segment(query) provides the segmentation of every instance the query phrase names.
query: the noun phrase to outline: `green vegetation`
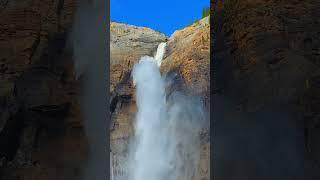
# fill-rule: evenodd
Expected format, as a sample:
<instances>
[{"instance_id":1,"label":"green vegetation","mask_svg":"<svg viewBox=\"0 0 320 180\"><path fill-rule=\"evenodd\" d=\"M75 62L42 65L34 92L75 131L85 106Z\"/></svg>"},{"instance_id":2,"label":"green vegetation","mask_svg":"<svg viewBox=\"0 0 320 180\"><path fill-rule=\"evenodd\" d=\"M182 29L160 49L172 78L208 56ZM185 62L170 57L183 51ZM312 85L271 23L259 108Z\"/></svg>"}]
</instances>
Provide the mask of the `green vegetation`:
<instances>
[{"instance_id":1,"label":"green vegetation","mask_svg":"<svg viewBox=\"0 0 320 180\"><path fill-rule=\"evenodd\" d=\"M210 7L206 7L202 9L202 18L206 17L210 15Z\"/></svg>"},{"instance_id":2,"label":"green vegetation","mask_svg":"<svg viewBox=\"0 0 320 180\"><path fill-rule=\"evenodd\" d=\"M186 25L188 26L186 27L190 26L195 23L199 22L199 19L198 19L194 21L193 21Z\"/></svg>"},{"instance_id":3,"label":"green vegetation","mask_svg":"<svg viewBox=\"0 0 320 180\"><path fill-rule=\"evenodd\" d=\"M210 15L210 7L204 7L202 10L202 15L200 19L195 19L197 20L191 21L188 25L187 23L187 27L190 26L195 23L199 22L199 20L206 17Z\"/></svg>"}]
</instances>

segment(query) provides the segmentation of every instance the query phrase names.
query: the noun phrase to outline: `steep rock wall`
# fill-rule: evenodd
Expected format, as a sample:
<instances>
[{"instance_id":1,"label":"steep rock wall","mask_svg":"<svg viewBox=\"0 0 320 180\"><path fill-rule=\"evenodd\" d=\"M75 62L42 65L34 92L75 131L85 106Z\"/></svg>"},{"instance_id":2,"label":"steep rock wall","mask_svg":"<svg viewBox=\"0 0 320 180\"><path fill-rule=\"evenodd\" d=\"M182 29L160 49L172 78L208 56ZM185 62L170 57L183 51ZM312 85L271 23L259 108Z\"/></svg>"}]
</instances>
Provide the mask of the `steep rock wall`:
<instances>
[{"instance_id":1,"label":"steep rock wall","mask_svg":"<svg viewBox=\"0 0 320 180\"><path fill-rule=\"evenodd\" d=\"M71 28L76 5L74 0L28 0L26 1L1 1L0 38L0 68L0 99L1 103L0 108L0 175L1 179L75 179L81 179L86 157L86 143L82 123L82 117L79 104L79 82L75 78L71 49L68 43L69 32Z\"/></svg>"},{"instance_id":2,"label":"steep rock wall","mask_svg":"<svg viewBox=\"0 0 320 180\"><path fill-rule=\"evenodd\" d=\"M210 103L210 28L209 17L206 17L191 25L180 30L175 31L168 40L167 52L160 67L162 74L166 75L169 79L173 77L173 81L168 90L169 93L176 90L184 93L190 96L200 97L203 103L203 107L205 108L205 112L209 115ZM198 180L210 179L210 127L210 121L208 117L205 127L200 132L200 163L194 176L193 179ZM185 167L188 171L187 164Z\"/></svg>"},{"instance_id":3,"label":"steep rock wall","mask_svg":"<svg viewBox=\"0 0 320 180\"><path fill-rule=\"evenodd\" d=\"M230 0L222 1L218 0L211 3L213 8L213 34L214 38L212 55L213 59L214 73L213 81L215 93L213 100L215 118L218 124L215 128L215 152L216 156L215 163L217 178L257 179L298 179L319 178L317 161L319 157L318 128L319 96L318 79L320 70L319 65L319 52L320 44L319 37L320 27L319 20L320 14L317 10L320 6L319 1L311 0L304 1L248 0ZM237 154L231 150L238 148ZM289 152L285 155L280 154L284 151Z\"/></svg>"}]
</instances>

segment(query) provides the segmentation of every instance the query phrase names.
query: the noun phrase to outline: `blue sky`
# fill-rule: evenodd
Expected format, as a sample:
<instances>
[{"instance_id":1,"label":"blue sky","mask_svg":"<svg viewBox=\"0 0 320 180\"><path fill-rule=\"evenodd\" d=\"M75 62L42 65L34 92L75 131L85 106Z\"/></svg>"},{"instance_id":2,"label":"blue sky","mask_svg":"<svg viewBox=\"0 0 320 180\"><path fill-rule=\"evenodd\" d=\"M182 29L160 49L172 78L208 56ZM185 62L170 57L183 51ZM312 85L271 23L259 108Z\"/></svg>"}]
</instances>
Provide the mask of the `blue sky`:
<instances>
[{"instance_id":1,"label":"blue sky","mask_svg":"<svg viewBox=\"0 0 320 180\"><path fill-rule=\"evenodd\" d=\"M190 22L201 17L201 13L203 8L209 6L209 0L148 0L110 0L110 10L111 12L110 17L113 21L126 23L139 26L145 26L159 31L169 36L176 30L186 26Z\"/></svg>"}]
</instances>

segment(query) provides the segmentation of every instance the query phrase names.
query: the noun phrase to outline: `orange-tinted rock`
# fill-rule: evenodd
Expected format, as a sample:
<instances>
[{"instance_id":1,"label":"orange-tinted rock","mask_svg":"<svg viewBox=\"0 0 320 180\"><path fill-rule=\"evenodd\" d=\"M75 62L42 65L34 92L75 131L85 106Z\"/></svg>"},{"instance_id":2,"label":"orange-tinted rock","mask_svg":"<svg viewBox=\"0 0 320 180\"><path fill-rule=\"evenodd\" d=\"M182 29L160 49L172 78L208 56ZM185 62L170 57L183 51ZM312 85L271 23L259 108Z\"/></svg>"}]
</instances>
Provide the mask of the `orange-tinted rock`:
<instances>
[{"instance_id":1,"label":"orange-tinted rock","mask_svg":"<svg viewBox=\"0 0 320 180\"><path fill-rule=\"evenodd\" d=\"M209 17L207 17L194 24L183 29L177 31L169 38L167 50L165 57L162 62L161 67L162 73L167 73L171 71L177 72L182 79L182 85L184 90L191 95L201 96L207 99L207 103L209 104L210 70L210 34Z\"/></svg>"}]
</instances>

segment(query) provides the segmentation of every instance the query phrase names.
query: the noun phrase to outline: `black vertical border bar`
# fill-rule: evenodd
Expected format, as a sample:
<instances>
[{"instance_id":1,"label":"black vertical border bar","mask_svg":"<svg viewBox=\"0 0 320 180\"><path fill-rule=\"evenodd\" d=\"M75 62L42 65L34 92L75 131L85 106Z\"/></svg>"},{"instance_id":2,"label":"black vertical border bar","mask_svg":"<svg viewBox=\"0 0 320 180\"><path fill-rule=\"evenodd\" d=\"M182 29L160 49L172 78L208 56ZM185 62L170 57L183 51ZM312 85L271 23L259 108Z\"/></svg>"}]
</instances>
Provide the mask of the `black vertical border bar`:
<instances>
[{"instance_id":1,"label":"black vertical border bar","mask_svg":"<svg viewBox=\"0 0 320 180\"><path fill-rule=\"evenodd\" d=\"M109 134L110 112L108 111L109 107L109 71L110 49L110 5L109 0L77 0L77 4L78 8L74 18L73 31L75 58L78 59L79 66L82 66L81 72L83 84L82 86L83 94L81 98L85 119L88 142L89 142L89 151L87 165L84 175L86 179L105 180L110 178L110 147ZM94 119L94 122L87 123L88 119Z\"/></svg>"},{"instance_id":2,"label":"black vertical border bar","mask_svg":"<svg viewBox=\"0 0 320 180\"><path fill-rule=\"evenodd\" d=\"M213 152L213 146L214 130L213 121L214 123L213 116L213 89L214 85L213 81L214 77L213 55L213 48L214 40L213 35L214 37L213 28L214 22L213 24L214 17L213 19L214 13L214 8L215 0L210 0L210 17L209 21L210 27L210 111L209 115L210 119L210 174L210 180L214 180L214 175L213 177L214 170L214 166L213 161L214 163Z\"/></svg>"},{"instance_id":3,"label":"black vertical border bar","mask_svg":"<svg viewBox=\"0 0 320 180\"><path fill-rule=\"evenodd\" d=\"M215 162L215 152L214 154L215 145L214 141L216 132L215 129L216 120L214 118L214 106L215 94L219 93L220 89L217 86L217 79L219 75L218 76L217 70L219 66L218 58L216 57L218 44L217 43L217 37L218 37L222 27L221 14L221 13L218 8L218 2L221 2L221 0L210 0L210 179L213 180L217 178L215 178L215 174L214 172L217 165Z\"/></svg>"},{"instance_id":4,"label":"black vertical border bar","mask_svg":"<svg viewBox=\"0 0 320 180\"><path fill-rule=\"evenodd\" d=\"M215 0L210 0L210 116L209 114L210 120L210 179L213 180L214 180L214 175L213 177L214 171L214 155L213 151L214 145L213 147L214 132L214 128L213 109L213 98L214 80L215 76L214 75L214 66L213 61L214 63L213 55L214 43L214 32L213 28L214 24L214 16Z\"/></svg>"},{"instance_id":5,"label":"black vertical border bar","mask_svg":"<svg viewBox=\"0 0 320 180\"><path fill-rule=\"evenodd\" d=\"M106 88L106 95L108 106L107 104L108 110L106 110L107 114L107 118L106 137L106 159L107 163L106 168L106 174L109 180L110 178L110 152L111 151L110 146L110 128L111 118L109 109L110 95L110 50L110 5L110 0L105 0L106 2L105 7L106 5L105 17L103 22L101 23L105 24L104 26L106 29L106 40L105 38L106 46L106 53L107 57L106 62L106 73L104 73L106 77L106 83L107 81Z\"/></svg>"}]
</instances>

